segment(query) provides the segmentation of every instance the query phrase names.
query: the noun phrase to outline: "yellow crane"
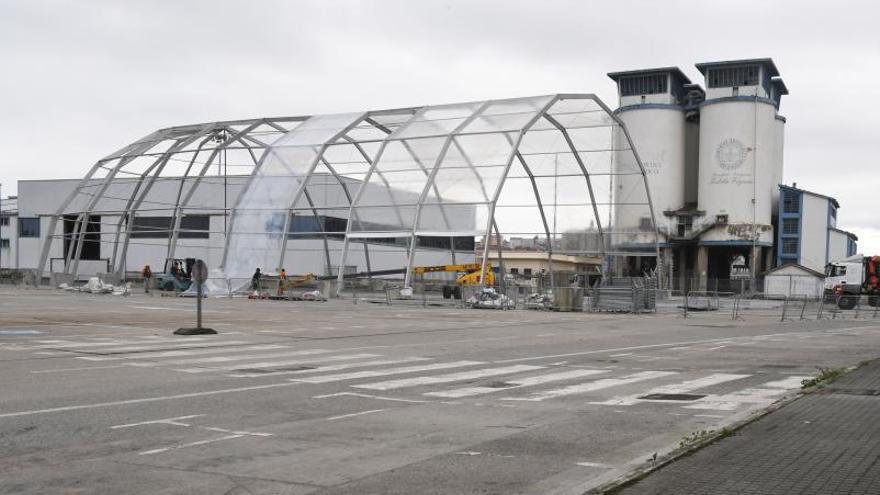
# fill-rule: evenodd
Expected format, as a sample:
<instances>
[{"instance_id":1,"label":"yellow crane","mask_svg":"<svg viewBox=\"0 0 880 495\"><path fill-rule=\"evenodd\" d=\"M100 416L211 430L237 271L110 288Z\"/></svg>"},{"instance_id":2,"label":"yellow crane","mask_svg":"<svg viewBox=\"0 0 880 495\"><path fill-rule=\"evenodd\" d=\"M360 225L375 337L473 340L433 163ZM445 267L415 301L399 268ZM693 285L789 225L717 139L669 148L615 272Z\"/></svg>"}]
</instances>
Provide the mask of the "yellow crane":
<instances>
[{"instance_id":1,"label":"yellow crane","mask_svg":"<svg viewBox=\"0 0 880 495\"><path fill-rule=\"evenodd\" d=\"M481 270L481 263L467 263L465 264L456 264L429 266L417 266L413 268L413 273L418 274L442 272L450 272L461 273L456 279L456 285L479 285L482 283ZM487 263L485 273L485 286L493 286L495 282L495 275L492 269L491 263Z\"/></svg>"}]
</instances>

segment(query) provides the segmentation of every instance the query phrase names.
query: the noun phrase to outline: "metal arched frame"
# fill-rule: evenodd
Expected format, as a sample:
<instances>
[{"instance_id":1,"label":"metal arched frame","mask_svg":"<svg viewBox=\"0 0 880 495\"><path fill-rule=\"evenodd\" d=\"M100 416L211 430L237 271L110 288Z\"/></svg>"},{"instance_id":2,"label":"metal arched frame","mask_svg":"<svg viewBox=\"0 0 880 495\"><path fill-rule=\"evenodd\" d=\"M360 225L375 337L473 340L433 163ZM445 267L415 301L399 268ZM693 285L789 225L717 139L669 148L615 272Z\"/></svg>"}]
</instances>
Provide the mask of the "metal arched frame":
<instances>
[{"instance_id":1,"label":"metal arched frame","mask_svg":"<svg viewBox=\"0 0 880 495\"><path fill-rule=\"evenodd\" d=\"M495 211L514 161L519 163L534 192L534 204L540 214L541 230L547 240L548 264L552 265L555 232L551 230L537 181L528 160L520 149L524 138L538 121L544 121L541 131L549 131L548 123L559 133L583 176L599 240L598 247L604 258L611 242L606 236L606 225L600 215L591 172L565 123L550 113L555 104L567 100L591 100L610 120L595 127L607 127L620 129L640 174L654 234L654 251L659 269L662 263L656 219L644 166L625 124L593 94L557 94L530 100L542 103L520 127L480 132L502 134L509 144L503 164L498 166L502 173L488 186L459 140L462 135L475 135L466 128L484 115L491 105L521 102L529 99L492 100L459 106L473 110L448 130L433 134L401 136L400 131L419 121L428 111L442 107L419 107L363 112L315 146L315 153L309 164L297 164L297 169L304 170L302 183L289 195L287 204L277 205L277 211L286 213L277 266L283 266L292 216L301 197L305 197L311 214L318 218L323 205L309 194L307 186L321 164L342 190L349 208L341 250L336 266L340 292L351 241L358 239L363 244L368 273L370 269L369 235L353 235L352 231L366 186L373 177L387 191L389 204L407 233L396 233L396 237L407 238L406 259L400 262L405 271L405 285L409 285L420 235L444 235L440 228L430 231L420 230L423 208L431 195L448 234L454 260L456 232L445 209L456 201L444 202L437 176L453 146L472 173L482 197L480 204L488 210L485 228L474 230L475 235L483 235L484 245L480 261L484 271L488 263L489 243L493 229L501 239ZM304 116L230 121L169 128L157 131L96 162L51 217L41 252L39 271L44 273L59 220L71 214L77 214L68 236L70 240L65 255L65 272L76 275L90 218L119 174L134 175L133 190L125 201L125 206L119 211L101 213L112 217L118 215L113 240L112 269L121 275L125 273L127 253L135 219L157 181L175 155L190 152L185 174L172 180L179 180L176 197L168 209L173 209L173 222L169 232L166 256L173 259L177 248L183 217L200 185L219 154L231 148L246 150L254 162L249 177L231 209L223 211L230 216L223 230L229 232L224 241L220 268L225 270L230 248L230 240L243 197L252 185L265 161L304 123L315 117ZM414 205L399 202L393 181L388 180L382 167L386 149L390 142L398 142L409 155L415 170L422 170L424 180ZM327 151L336 146L352 146L362 157L363 170L340 173ZM412 149L410 140L436 137L443 143L427 161ZM381 132L379 137L361 140L350 134L359 126ZM142 172L128 172L125 167L138 158L153 160ZM327 233L321 227L325 264L332 265ZM400 208L414 207L413 223L405 222ZM69 212L72 203L86 197L82 211ZM364 148L367 143L379 145L373 154ZM215 136L223 136L222 141L208 147L209 143ZM265 140L262 135L273 132L278 140ZM164 143L168 146L164 150L151 152ZM102 169L107 172L101 179L95 176ZM294 127L283 127L282 123L295 123ZM204 162L197 159L207 153Z\"/></svg>"}]
</instances>

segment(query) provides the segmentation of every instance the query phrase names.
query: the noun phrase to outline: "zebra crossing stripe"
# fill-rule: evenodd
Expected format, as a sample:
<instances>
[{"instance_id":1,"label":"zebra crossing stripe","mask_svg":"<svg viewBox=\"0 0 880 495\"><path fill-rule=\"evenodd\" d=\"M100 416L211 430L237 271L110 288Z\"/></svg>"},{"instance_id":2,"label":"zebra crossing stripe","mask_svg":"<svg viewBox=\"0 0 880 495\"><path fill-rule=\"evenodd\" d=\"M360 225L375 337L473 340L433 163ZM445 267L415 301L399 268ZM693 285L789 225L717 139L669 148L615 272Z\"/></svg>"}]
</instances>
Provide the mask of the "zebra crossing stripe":
<instances>
[{"instance_id":1,"label":"zebra crossing stripe","mask_svg":"<svg viewBox=\"0 0 880 495\"><path fill-rule=\"evenodd\" d=\"M717 395L709 395L683 407L689 409L710 410L734 410L743 404L769 404L791 390L800 388L801 380L810 378L805 376L797 376L779 380L767 382L756 387L741 390L727 394Z\"/></svg>"},{"instance_id":2,"label":"zebra crossing stripe","mask_svg":"<svg viewBox=\"0 0 880 495\"><path fill-rule=\"evenodd\" d=\"M392 380L366 384L356 385L352 387L375 390L389 390L401 388L444 383L502 375L536 370L545 368L543 366L527 365L514 365L504 367L473 370L442 375L412 377L414 378Z\"/></svg>"},{"instance_id":3,"label":"zebra crossing stripe","mask_svg":"<svg viewBox=\"0 0 880 495\"><path fill-rule=\"evenodd\" d=\"M429 392L422 395L447 398L460 398L491 393L510 389L526 387L548 383L556 381L561 381L584 377L608 372L608 370L580 369L531 377L505 382L510 385L502 388L485 386L479 387L465 387L452 390L435 392Z\"/></svg>"},{"instance_id":4,"label":"zebra crossing stripe","mask_svg":"<svg viewBox=\"0 0 880 495\"><path fill-rule=\"evenodd\" d=\"M248 363L238 363L233 365L213 367L198 368L176 369L178 371L189 373L199 373L210 372L220 370L237 370L250 369L273 368L284 366L290 366L316 363L314 358L280 361L275 361ZM363 353L356 354L319 357L323 361L337 361L375 357L380 356L376 354Z\"/></svg>"},{"instance_id":5,"label":"zebra crossing stripe","mask_svg":"<svg viewBox=\"0 0 880 495\"><path fill-rule=\"evenodd\" d=\"M140 353L133 356L77 356L76 359L91 361L106 361L119 360L148 359L191 356L215 354L230 352L233 349L217 348L212 349L181 350L161 351L146 352ZM285 349L289 346L273 344L262 344L259 345L236 347L234 351L249 351L270 350Z\"/></svg>"},{"instance_id":6,"label":"zebra crossing stripe","mask_svg":"<svg viewBox=\"0 0 880 495\"><path fill-rule=\"evenodd\" d=\"M369 370L363 371L304 378L299 378L289 379L290 381L312 383L316 384L365 378L369 378L399 374L411 373L480 365L486 364L485 362L473 361L458 361L456 362L437 363L427 365Z\"/></svg>"},{"instance_id":7,"label":"zebra crossing stripe","mask_svg":"<svg viewBox=\"0 0 880 495\"><path fill-rule=\"evenodd\" d=\"M170 344L156 344L154 345L142 345L110 348L94 350L94 352L114 354L133 352L167 350ZM184 349L198 348L219 347L245 344L249 344L252 342L241 341L203 342L189 343L192 341L188 339L184 342L179 340L175 341ZM91 352L90 350L85 352Z\"/></svg>"},{"instance_id":8,"label":"zebra crossing stripe","mask_svg":"<svg viewBox=\"0 0 880 495\"><path fill-rule=\"evenodd\" d=\"M50 343L39 347L53 349L69 349L82 348L97 347L118 346L132 343L132 341L124 341L114 340L112 341L82 342L72 342L60 341L60 343ZM181 339L176 339L162 338L164 339L146 340L142 340L137 344L147 344L170 343L172 342L181 343ZM202 337L196 337L191 339L187 339L187 343L196 341L196 342L206 340Z\"/></svg>"},{"instance_id":9,"label":"zebra crossing stripe","mask_svg":"<svg viewBox=\"0 0 880 495\"><path fill-rule=\"evenodd\" d=\"M273 353L257 354L238 354L223 356L218 356L202 358L196 358L167 361L164 363L177 365L182 364L219 363L237 361L251 359L261 359L287 357L304 356L329 353L334 351L322 349L313 349L309 350L291 351ZM239 349L235 349L237 352Z\"/></svg>"},{"instance_id":10,"label":"zebra crossing stripe","mask_svg":"<svg viewBox=\"0 0 880 495\"><path fill-rule=\"evenodd\" d=\"M265 377L267 376L308 374L322 372L335 371L353 368L362 367L390 365L430 360L430 358L422 357L405 357L407 358L376 360L341 364L324 366L319 366L314 369L299 370L291 371L283 371L264 373L251 373L229 374L225 376L236 378Z\"/></svg>"},{"instance_id":11,"label":"zebra crossing stripe","mask_svg":"<svg viewBox=\"0 0 880 495\"><path fill-rule=\"evenodd\" d=\"M643 393L613 398L605 401L595 402L590 402L591 404L602 405L625 406L633 405L646 400L638 397L651 394L678 394L685 393L718 384L749 377L752 375L736 374L727 374L719 373L704 377L673 384L658 387ZM653 402L681 402L679 401L666 401L650 400Z\"/></svg>"},{"instance_id":12,"label":"zebra crossing stripe","mask_svg":"<svg viewBox=\"0 0 880 495\"><path fill-rule=\"evenodd\" d=\"M555 398L586 393L599 390L667 376L677 374L674 372L652 371L645 371L618 378L603 379L585 383L573 385L558 389L535 393L528 397L514 397L500 399L510 401L540 401Z\"/></svg>"}]
</instances>

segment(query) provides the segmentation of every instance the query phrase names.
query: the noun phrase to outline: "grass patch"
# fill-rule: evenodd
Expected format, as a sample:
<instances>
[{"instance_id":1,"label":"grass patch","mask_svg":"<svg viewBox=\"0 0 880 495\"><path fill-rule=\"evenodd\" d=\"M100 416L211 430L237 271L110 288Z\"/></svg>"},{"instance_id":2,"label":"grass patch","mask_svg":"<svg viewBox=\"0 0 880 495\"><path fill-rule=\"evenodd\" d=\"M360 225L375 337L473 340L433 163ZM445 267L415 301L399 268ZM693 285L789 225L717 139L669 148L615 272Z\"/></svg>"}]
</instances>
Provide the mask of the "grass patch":
<instances>
[{"instance_id":1,"label":"grass patch","mask_svg":"<svg viewBox=\"0 0 880 495\"><path fill-rule=\"evenodd\" d=\"M713 430L698 430L688 434L680 440L678 445L679 449L685 449L703 442L710 438L714 441L729 437L733 435L734 431L725 427L719 431Z\"/></svg>"},{"instance_id":2,"label":"grass patch","mask_svg":"<svg viewBox=\"0 0 880 495\"><path fill-rule=\"evenodd\" d=\"M802 380L802 389L806 389L818 386L821 384L828 384L833 382L846 373L847 369L845 368L826 368L818 367L819 373L813 378Z\"/></svg>"}]
</instances>

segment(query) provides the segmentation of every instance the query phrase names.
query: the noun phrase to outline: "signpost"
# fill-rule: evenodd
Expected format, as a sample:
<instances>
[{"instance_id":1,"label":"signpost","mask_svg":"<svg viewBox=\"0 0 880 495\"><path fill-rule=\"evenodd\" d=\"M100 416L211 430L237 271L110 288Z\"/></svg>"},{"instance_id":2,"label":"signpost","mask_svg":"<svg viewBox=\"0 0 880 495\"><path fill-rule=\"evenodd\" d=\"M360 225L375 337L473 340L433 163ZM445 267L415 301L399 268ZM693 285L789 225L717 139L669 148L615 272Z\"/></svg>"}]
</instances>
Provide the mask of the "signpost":
<instances>
[{"instance_id":1,"label":"signpost","mask_svg":"<svg viewBox=\"0 0 880 495\"><path fill-rule=\"evenodd\" d=\"M202 327L202 308L203 286L208 277L208 269L203 260L198 259L193 266L191 274L192 278L192 282L196 285L197 315L197 324L195 328L180 328L173 332L177 335L193 335L216 334L215 330Z\"/></svg>"}]
</instances>

